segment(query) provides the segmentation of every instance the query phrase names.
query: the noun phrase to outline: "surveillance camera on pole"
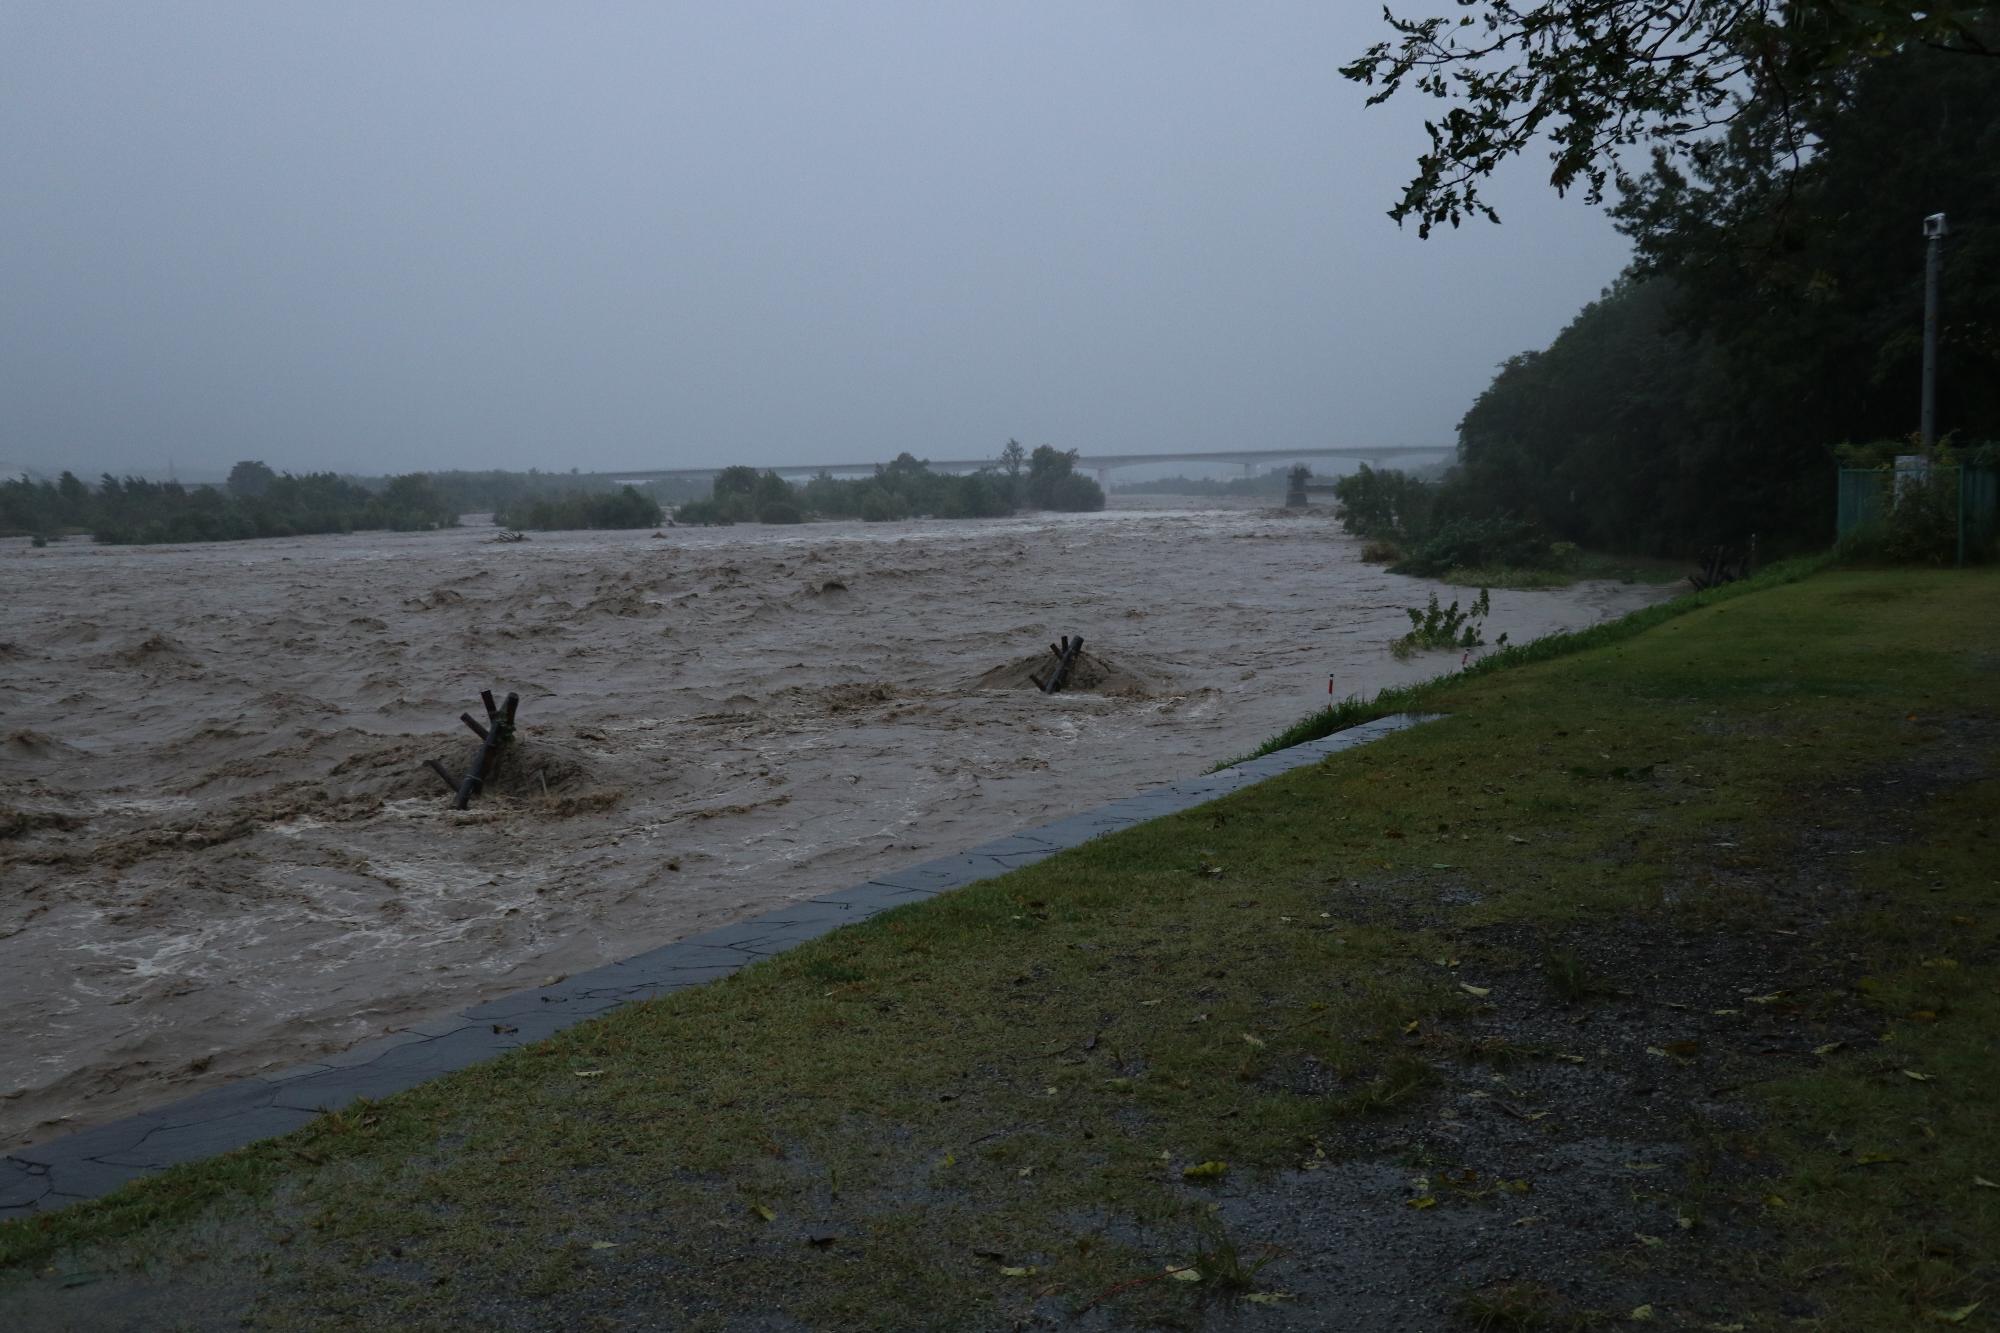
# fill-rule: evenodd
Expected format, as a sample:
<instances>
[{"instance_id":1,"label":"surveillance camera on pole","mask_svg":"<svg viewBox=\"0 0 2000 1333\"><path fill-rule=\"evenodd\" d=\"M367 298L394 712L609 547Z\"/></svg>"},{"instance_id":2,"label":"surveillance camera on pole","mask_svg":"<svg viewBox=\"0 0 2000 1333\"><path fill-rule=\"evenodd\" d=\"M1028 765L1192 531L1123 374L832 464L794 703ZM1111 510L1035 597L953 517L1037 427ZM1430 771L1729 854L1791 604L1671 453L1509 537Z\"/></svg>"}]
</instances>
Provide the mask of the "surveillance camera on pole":
<instances>
[{"instance_id":1,"label":"surveillance camera on pole","mask_svg":"<svg viewBox=\"0 0 2000 1333\"><path fill-rule=\"evenodd\" d=\"M1927 243L1920 430L1923 450L1927 457L1935 445L1935 385L1939 278L1941 263L1941 242L1948 232L1946 213L1939 212L1923 218L1923 233Z\"/></svg>"}]
</instances>

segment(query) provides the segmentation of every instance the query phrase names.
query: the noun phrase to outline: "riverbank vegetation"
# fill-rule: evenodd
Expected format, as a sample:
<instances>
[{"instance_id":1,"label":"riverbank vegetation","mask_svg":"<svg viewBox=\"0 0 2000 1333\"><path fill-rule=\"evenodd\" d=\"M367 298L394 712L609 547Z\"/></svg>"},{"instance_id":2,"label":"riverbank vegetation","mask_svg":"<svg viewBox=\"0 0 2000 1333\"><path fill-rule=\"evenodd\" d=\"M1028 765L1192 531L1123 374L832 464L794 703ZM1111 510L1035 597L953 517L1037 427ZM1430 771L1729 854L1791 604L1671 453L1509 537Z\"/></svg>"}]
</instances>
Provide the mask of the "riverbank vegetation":
<instances>
[{"instance_id":1,"label":"riverbank vegetation","mask_svg":"<svg viewBox=\"0 0 2000 1333\"><path fill-rule=\"evenodd\" d=\"M1637 248L1634 266L1546 347L1510 358L1460 422L1457 467L1435 488L1376 472L1367 495L1344 499L1364 535L1394 548L1403 569L1434 574L1476 565L1489 583L1496 567L1559 573L1563 543L1585 550L1674 558L1756 537L1766 553L1822 549L1832 540L1841 443L1891 441L1890 452L1912 452L1920 376L1925 250L1919 219L1944 211L1954 227L1943 243L1937 410L1940 434L1969 449L2000 438L2000 232L1987 223L2000 215L2000 62L1914 43L1816 72L1782 98L1753 101L1724 132L1618 178L1614 218ZM2000 50L2000 19L1961 6L1964 31ZM1415 198L1446 199L1437 179ZM1614 59L1586 43L1576 59ZM1938 559L1936 542L1913 558ZM1577 92L1596 98L1596 79Z\"/></svg>"},{"instance_id":2,"label":"riverbank vegetation","mask_svg":"<svg viewBox=\"0 0 2000 1333\"><path fill-rule=\"evenodd\" d=\"M546 498L521 500L493 514L494 522L506 528L540 530L609 529L658 528L665 516L659 502L628 485L604 494L573 493Z\"/></svg>"},{"instance_id":3,"label":"riverbank vegetation","mask_svg":"<svg viewBox=\"0 0 2000 1333\"><path fill-rule=\"evenodd\" d=\"M436 493L459 514L512 513L533 502L552 501L566 504L579 497L613 496L628 485L664 507L706 496L709 484L702 479L668 476L631 484L612 474L590 474L575 470L554 472L531 468L525 471L491 470L443 470L427 474ZM388 478L356 478L361 484L377 490Z\"/></svg>"},{"instance_id":4,"label":"riverbank vegetation","mask_svg":"<svg viewBox=\"0 0 2000 1333\"><path fill-rule=\"evenodd\" d=\"M703 524L800 522L809 517L892 521L911 518L1000 518L1024 508L1070 512L1102 510L1105 496L1097 482L1075 471L1077 453L1040 445L1031 452L1010 439L993 466L968 474L934 473L927 462L904 452L866 478L838 479L824 472L797 486L769 471L760 474L748 467L729 467L717 474L709 498L681 505L675 512L676 522Z\"/></svg>"},{"instance_id":5,"label":"riverbank vegetation","mask_svg":"<svg viewBox=\"0 0 2000 1333\"><path fill-rule=\"evenodd\" d=\"M239 462L223 487L193 486L106 474L94 486L65 471L56 481L32 481L25 477L0 482L0 530L50 536L65 532L87 532L104 544L148 544L234 540L384 529L403 531L455 526L459 512L441 497L423 473L386 478L379 489L370 489L332 473L279 474L258 461Z\"/></svg>"},{"instance_id":6,"label":"riverbank vegetation","mask_svg":"<svg viewBox=\"0 0 2000 1333\"><path fill-rule=\"evenodd\" d=\"M387 529L410 530L455 526L461 513L491 512L500 526L532 530L657 528L672 503L676 521L689 524L798 523L811 518L857 518L869 521L1003 517L1023 509L1089 511L1104 508L1102 487L1074 469L1078 453L1041 445L1030 452L1012 440L991 467L969 474L939 473L906 452L865 478L837 479L824 473L798 486L768 471L739 466L722 469L711 484L678 477L625 485L606 475L488 470L369 478L280 473L255 460L238 464L222 487L104 475L95 486L67 472L54 481L21 477L0 482L0 535L56 536L83 532L106 544L197 542Z\"/></svg>"},{"instance_id":7,"label":"riverbank vegetation","mask_svg":"<svg viewBox=\"0 0 2000 1333\"><path fill-rule=\"evenodd\" d=\"M547 1325L781 1318L814 1327L996 1327L1048 1319L1181 1328L1288 1315L1300 1325L1374 1327L1419 1315L1451 1329L1526 1311L1528 1326L1921 1327L1964 1318L1995 1294L1983 1237L2000 1232L2000 1072L1988 1050L2000 1013L2000 932L1987 860L2000 767L1999 625L1973 612L2000 592L1991 572L1841 572L1736 590L1583 652L1455 678L1424 701L1449 717L795 949L727 980L624 1009L516 1054L56 1214L0 1226L0 1302L50 1323L115 1325L141 1309L177 1309L286 1325L457 1326L505 1310Z\"/></svg>"},{"instance_id":8,"label":"riverbank vegetation","mask_svg":"<svg viewBox=\"0 0 2000 1333\"><path fill-rule=\"evenodd\" d=\"M1288 468L1275 468L1253 475L1223 479L1176 476L1137 482L1114 483L1112 489L1117 494L1250 498L1263 498L1279 504L1286 493Z\"/></svg>"}]
</instances>

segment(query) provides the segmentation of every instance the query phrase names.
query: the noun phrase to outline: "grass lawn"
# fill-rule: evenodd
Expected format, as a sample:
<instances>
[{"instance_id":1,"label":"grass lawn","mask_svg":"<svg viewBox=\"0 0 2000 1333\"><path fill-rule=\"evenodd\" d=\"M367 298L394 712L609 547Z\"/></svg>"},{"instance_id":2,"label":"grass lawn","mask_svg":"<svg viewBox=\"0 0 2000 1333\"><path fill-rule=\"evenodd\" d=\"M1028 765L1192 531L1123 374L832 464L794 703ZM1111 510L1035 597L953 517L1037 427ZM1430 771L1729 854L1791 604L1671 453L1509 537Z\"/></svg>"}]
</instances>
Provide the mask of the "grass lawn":
<instances>
[{"instance_id":1,"label":"grass lawn","mask_svg":"<svg viewBox=\"0 0 2000 1333\"><path fill-rule=\"evenodd\" d=\"M2000 1328L2000 860L2000 575L1839 571L1711 602L1570 656L1478 672L1422 692L1421 705L1451 717L987 883L853 927L712 986L630 1008L498 1061L64 1212L0 1227L0 1327L795 1328L1814 1328Z\"/></svg>"}]
</instances>

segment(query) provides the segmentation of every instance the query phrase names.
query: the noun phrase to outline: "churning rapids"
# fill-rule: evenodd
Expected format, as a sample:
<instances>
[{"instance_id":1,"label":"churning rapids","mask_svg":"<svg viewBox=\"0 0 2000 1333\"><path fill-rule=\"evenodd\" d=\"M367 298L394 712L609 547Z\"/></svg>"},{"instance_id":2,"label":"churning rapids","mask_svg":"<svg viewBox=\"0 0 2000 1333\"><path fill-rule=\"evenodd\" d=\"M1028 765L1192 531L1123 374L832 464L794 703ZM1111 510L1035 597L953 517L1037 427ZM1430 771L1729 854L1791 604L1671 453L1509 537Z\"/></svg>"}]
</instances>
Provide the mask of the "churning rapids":
<instances>
[{"instance_id":1,"label":"churning rapids","mask_svg":"<svg viewBox=\"0 0 2000 1333\"><path fill-rule=\"evenodd\" d=\"M1455 653L1397 663L1387 645L1434 586L1369 567L1324 513L1151 507L991 521L551 534L495 545L492 527L149 549L0 544L0 1145L39 1141L254 1071L299 1062L382 1032L1179 777L1244 751L1325 701L1328 681L1359 694L1457 666ZM521 693L521 752L503 788L459 815L422 759L461 765L474 742L455 720L483 688ZM1584 585L1567 591L1494 593L1489 631L1519 640L1621 614L1660 594L1644 587ZM1061 633L1082 633L1096 659L1094 689L1045 698L1025 684L1026 663Z\"/></svg>"}]
</instances>

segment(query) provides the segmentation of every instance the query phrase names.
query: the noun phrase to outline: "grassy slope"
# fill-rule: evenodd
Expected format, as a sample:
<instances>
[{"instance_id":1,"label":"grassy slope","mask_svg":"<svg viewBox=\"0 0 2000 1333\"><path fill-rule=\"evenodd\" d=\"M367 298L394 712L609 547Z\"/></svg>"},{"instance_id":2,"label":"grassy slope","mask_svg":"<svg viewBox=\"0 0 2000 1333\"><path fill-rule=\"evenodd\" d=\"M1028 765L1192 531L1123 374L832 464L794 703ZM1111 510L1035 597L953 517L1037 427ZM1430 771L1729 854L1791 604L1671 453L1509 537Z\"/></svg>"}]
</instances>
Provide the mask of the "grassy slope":
<instances>
[{"instance_id":1,"label":"grassy slope","mask_svg":"<svg viewBox=\"0 0 2000 1333\"><path fill-rule=\"evenodd\" d=\"M1382 689L1370 700L1353 695L1315 711L1269 739L1247 755L1222 762L1220 768L1316 739L1369 720L1404 711L1422 711L1470 679L1624 642L1671 619L1736 598L1791 583L1830 566L1831 556L1793 559L1767 567L1751 579L1704 591L1690 592L1583 630L1564 632L1489 650L1465 669L1451 671L1430 680Z\"/></svg>"},{"instance_id":2,"label":"grassy slope","mask_svg":"<svg viewBox=\"0 0 2000 1333\"><path fill-rule=\"evenodd\" d=\"M1590 651L1431 687L1422 702L1454 717L804 948L722 984L622 1012L504 1060L46 1219L0 1227L0 1301L35 1321L181 1318L228 1326L244 1301L274 1324L716 1326L775 1309L815 1327L1003 1326L1018 1320L1272 1327L1388 1326L1384 1313L1489 1326L1586 1324L1643 1307L1662 1326L1897 1328L1960 1312L1978 1328L2000 1303L1991 1239L2000 1233L1999 1089L2000 923L1991 837L2000 790L2000 580L1989 574L1840 573L1702 605Z\"/></svg>"}]
</instances>

